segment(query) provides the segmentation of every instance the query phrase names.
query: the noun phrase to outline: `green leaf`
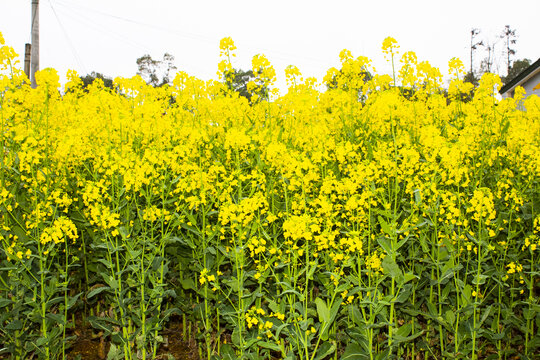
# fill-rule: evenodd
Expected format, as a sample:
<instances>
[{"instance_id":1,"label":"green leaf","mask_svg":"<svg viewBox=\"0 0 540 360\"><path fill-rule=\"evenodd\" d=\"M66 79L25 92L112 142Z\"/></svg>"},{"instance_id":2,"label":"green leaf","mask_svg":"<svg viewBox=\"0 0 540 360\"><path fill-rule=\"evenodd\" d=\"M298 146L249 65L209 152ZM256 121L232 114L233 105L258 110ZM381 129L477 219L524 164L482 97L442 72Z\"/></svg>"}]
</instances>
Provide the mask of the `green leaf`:
<instances>
[{"instance_id":1,"label":"green leaf","mask_svg":"<svg viewBox=\"0 0 540 360\"><path fill-rule=\"evenodd\" d=\"M479 322L478 324L477 322L477 328L480 328L489 315L490 315L491 311L493 305L491 305L487 307L482 317Z\"/></svg>"},{"instance_id":2,"label":"green leaf","mask_svg":"<svg viewBox=\"0 0 540 360\"><path fill-rule=\"evenodd\" d=\"M411 272L408 272L404 274L404 284L414 279L419 279L419 276L416 275Z\"/></svg>"},{"instance_id":3,"label":"green leaf","mask_svg":"<svg viewBox=\"0 0 540 360\"><path fill-rule=\"evenodd\" d=\"M336 345L333 343L328 342L324 342L320 347L316 354L316 356L314 360L321 360L325 358L336 351Z\"/></svg>"},{"instance_id":4,"label":"green leaf","mask_svg":"<svg viewBox=\"0 0 540 360\"><path fill-rule=\"evenodd\" d=\"M525 320L532 320L536 316L536 312L532 309L524 308L523 311L523 315ZM488 312L487 309L486 312Z\"/></svg>"},{"instance_id":5,"label":"green leaf","mask_svg":"<svg viewBox=\"0 0 540 360\"><path fill-rule=\"evenodd\" d=\"M374 358L377 360L385 360L389 359L390 349L388 346L385 351L381 353L377 354L378 355Z\"/></svg>"},{"instance_id":6,"label":"green leaf","mask_svg":"<svg viewBox=\"0 0 540 360\"><path fill-rule=\"evenodd\" d=\"M382 266L385 273L389 275L392 279L400 280L403 281L403 274L401 270L394 260L390 256L386 256L383 260L382 262Z\"/></svg>"},{"instance_id":7,"label":"green leaf","mask_svg":"<svg viewBox=\"0 0 540 360\"><path fill-rule=\"evenodd\" d=\"M480 284L480 285L484 284L489 277L489 276L481 274L477 274L472 280L472 284L475 285Z\"/></svg>"},{"instance_id":8,"label":"green leaf","mask_svg":"<svg viewBox=\"0 0 540 360\"><path fill-rule=\"evenodd\" d=\"M389 235L392 235L392 230L388 223L379 215L378 218L379 224L380 224L382 229L384 232L385 233Z\"/></svg>"},{"instance_id":9,"label":"green leaf","mask_svg":"<svg viewBox=\"0 0 540 360\"><path fill-rule=\"evenodd\" d=\"M396 303L402 303L408 300L410 296L412 288L412 284L405 284L402 289L397 296L395 300Z\"/></svg>"},{"instance_id":10,"label":"green leaf","mask_svg":"<svg viewBox=\"0 0 540 360\"><path fill-rule=\"evenodd\" d=\"M0 298L0 308L1 308L5 307L11 304L12 302L12 301L8 299Z\"/></svg>"},{"instance_id":11,"label":"green leaf","mask_svg":"<svg viewBox=\"0 0 540 360\"><path fill-rule=\"evenodd\" d=\"M393 250L397 252L403 245L409 241L409 237L408 236L406 237L402 240L398 242L396 248L394 249Z\"/></svg>"},{"instance_id":12,"label":"green leaf","mask_svg":"<svg viewBox=\"0 0 540 360\"><path fill-rule=\"evenodd\" d=\"M419 189L415 189L413 192L416 205L420 204L422 201L421 190Z\"/></svg>"},{"instance_id":13,"label":"green leaf","mask_svg":"<svg viewBox=\"0 0 540 360\"><path fill-rule=\"evenodd\" d=\"M425 236L421 235L419 237L420 244L422 248L423 253L427 254L428 253L430 252L429 248L427 244Z\"/></svg>"},{"instance_id":14,"label":"green leaf","mask_svg":"<svg viewBox=\"0 0 540 360\"><path fill-rule=\"evenodd\" d=\"M195 283L193 279L191 278L186 278L188 279L184 279L180 280L180 284L181 284L183 289L188 290L196 290Z\"/></svg>"},{"instance_id":15,"label":"green leaf","mask_svg":"<svg viewBox=\"0 0 540 360\"><path fill-rule=\"evenodd\" d=\"M415 334L408 336L403 336L396 334L393 338L396 343L400 343L409 342L415 339L420 336L424 333L424 330L421 331ZM409 334L410 333L410 329L405 329L408 330L409 330ZM406 324L409 325L411 324Z\"/></svg>"},{"instance_id":16,"label":"green leaf","mask_svg":"<svg viewBox=\"0 0 540 360\"><path fill-rule=\"evenodd\" d=\"M395 333L396 336L403 337L408 337L411 332L412 328L412 324L410 323L406 323L398 328Z\"/></svg>"},{"instance_id":17,"label":"green leaf","mask_svg":"<svg viewBox=\"0 0 540 360\"><path fill-rule=\"evenodd\" d=\"M317 264L315 264L311 266L308 272L307 277L309 280L313 280L313 275L315 271L317 268Z\"/></svg>"},{"instance_id":18,"label":"green leaf","mask_svg":"<svg viewBox=\"0 0 540 360\"><path fill-rule=\"evenodd\" d=\"M364 326L364 322L362 313L358 306L350 306L349 309L349 315L350 317L357 326L362 327Z\"/></svg>"},{"instance_id":19,"label":"green leaf","mask_svg":"<svg viewBox=\"0 0 540 360\"><path fill-rule=\"evenodd\" d=\"M362 348L359 344L355 343L351 343L346 347L345 351L341 357L340 360L365 360L369 359L369 355Z\"/></svg>"},{"instance_id":20,"label":"green leaf","mask_svg":"<svg viewBox=\"0 0 540 360\"><path fill-rule=\"evenodd\" d=\"M321 339L325 341L328 340L329 336L328 334L329 330L337 315L339 311L342 300L340 299L337 301L335 301L330 310L329 317L328 321L324 322L322 327L320 331L321 331Z\"/></svg>"},{"instance_id":21,"label":"green leaf","mask_svg":"<svg viewBox=\"0 0 540 360\"><path fill-rule=\"evenodd\" d=\"M128 248L128 251L127 251L131 259L135 259L139 258L142 252L141 250L136 250Z\"/></svg>"},{"instance_id":22,"label":"green leaf","mask_svg":"<svg viewBox=\"0 0 540 360\"><path fill-rule=\"evenodd\" d=\"M6 325L5 329L8 330L21 330L23 327L22 321L18 319L15 319L7 325Z\"/></svg>"},{"instance_id":23,"label":"green leaf","mask_svg":"<svg viewBox=\"0 0 540 360\"><path fill-rule=\"evenodd\" d=\"M240 286L238 279L235 277L229 277L231 278L224 279L221 281L225 284L233 291L237 293L239 292ZM249 296L249 293L245 294Z\"/></svg>"},{"instance_id":24,"label":"green leaf","mask_svg":"<svg viewBox=\"0 0 540 360\"><path fill-rule=\"evenodd\" d=\"M450 310L447 310L445 314L445 318L448 324L451 324L449 325L453 326L455 322L455 315L454 311Z\"/></svg>"},{"instance_id":25,"label":"green leaf","mask_svg":"<svg viewBox=\"0 0 540 360\"><path fill-rule=\"evenodd\" d=\"M281 350L281 347L278 345L277 344L265 341L259 341L261 342L257 342L257 345L263 348L272 350L278 352L282 351Z\"/></svg>"},{"instance_id":26,"label":"green leaf","mask_svg":"<svg viewBox=\"0 0 540 360\"><path fill-rule=\"evenodd\" d=\"M330 319L330 312L325 301L324 301L319 297L315 299L316 307L317 305L317 310L319 317L319 321L324 324L324 323L328 323Z\"/></svg>"},{"instance_id":27,"label":"green leaf","mask_svg":"<svg viewBox=\"0 0 540 360\"><path fill-rule=\"evenodd\" d=\"M270 300L268 306L272 312L276 313L280 312L280 310L277 304L274 300Z\"/></svg>"},{"instance_id":28,"label":"green leaf","mask_svg":"<svg viewBox=\"0 0 540 360\"><path fill-rule=\"evenodd\" d=\"M82 294L83 293L80 293L76 295L71 297L70 298L68 302L67 307L68 310L72 308L75 304L79 298Z\"/></svg>"},{"instance_id":29,"label":"green leaf","mask_svg":"<svg viewBox=\"0 0 540 360\"><path fill-rule=\"evenodd\" d=\"M107 360L112 360L120 358L120 351L113 342L112 344L111 342L109 351L107 355Z\"/></svg>"},{"instance_id":30,"label":"green leaf","mask_svg":"<svg viewBox=\"0 0 540 360\"><path fill-rule=\"evenodd\" d=\"M291 351L289 352L288 352L286 356L283 360L296 360L296 358L294 354L295 353ZM282 129L283 131L283 128Z\"/></svg>"},{"instance_id":31,"label":"green leaf","mask_svg":"<svg viewBox=\"0 0 540 360\"><path fill-rule=\"evenodd\" d=\"M254 352L252 352L246 351L244 354L244 359L249 360L263 360L262 356ZM248 347L249 349L249 346Z\"/></svg>"},{"instance_id":32,"label":"green leaf","mask_svg":"<svg viewBox=\"0 0 540 360\"><path fill-rule=\"evenodd\" d=\"M230 344L226 344L222 345L220 350L221 354L221 359L226 360L234 360L238 359L233 349Z\"/></svg>"},{"instance_id":33,"label":"green leaf","mask_svg":"<svg viewBox=\"0 0 540 360\"><path fill-rule=\"evenodd\" d=\"M105 333L105 337L113 332L113 330L112 326L107 323L104 319L105 318L94 317L96 316L91 316L87 318L90 324L94 329L99 330L103 330Z\"/></svg>"},{"instance_id":34,"label":"green leaf","mask_svg":"<svg viewBox=\"0 0 540 360\"><path fill-rule=\"evenodd\" d=\"M438 315L438 311L435 305L436 304L434 304L430 302L426 302L426 305L429 311L429 315L430 315L434 318L436 318Z\"/></svg>"},{"instance_id":35,"label":"green leaf","mask_svg":"<svg viewBox=\"0 0 540 360\"><path fill-rule=\"evenodd\" d=\"M472 293L472 289L470 285L469 286L468 284L464 286L461 292L462 298L464 305L471 303L472 299L471 297Z\"/></svg>"},{"instance_id":36,"label":"green leaf","mask_svg":"<svg viewBox=\"0 0 540 360\"><path fill-rule=\"evenodd\" d=\"M89 299L100 293L111 289L111 288L106 286L103 286L96 288L90 291L87 295L87 299Z\"/></svg>"},{"instance_id":37,"label":"green leaf","mask_svg":"<svg viewBox=\"0 0 540 360\"><path fill-rule=\"evenodd\" d=\"M232 333L231 338L233 344L238 347L240 344L240 334L239 327L235 327Z\"/></svg>"},{"instance_id":38,"label":"green leaf","mask_svg":"<svg viewBox=\"0 0 540 360\"><path fill-rule=\"evenodd\" d=\"M59 314L49 313L45 316L49 319L52 320L55 324L64 325L65 325L65 320L63 314Z\"/></svg>"},{"instance_id":39,"label":"green leaf","mask_svg":"<svg viewBox=\"0 0 540 360\"><path fill-rule=\"evenodd\" d=\"M103 278L108 285L113 289L118 289L119 287L118 281L112 276L111 275L103 274Z\"/></svg>"},{"instance_id":40,"label":"green leaf","mask_svg":"<svg viewBox=\"0 0 540 360\"><path fill-rule=\"evenodd\" d=\"M188 225L182 222L181 227L191 232L197 236L197 237L201 237L201 235L200 231L196 228L192 226Z\"/></svg>"},{"instance_id":41,"label":"green leaf","mask_svg":"<svg viewBox=\"0 0 540 360\"><path fill-rule=\"evenodd\" d=\"M287 330L286 328L290 325L286 323L285 323L280 325L276 328L275 332L275 336L278 337L279 337L280 333L285 329L286 332Z\"/></svg>"},{"instance_id":42,"label":"green leaf","mask_svg":"<svg viewBox=\"0 0 540 360\"><path fill-rule=\"evenodd\" d=\"M376 240L384 251L386 255L392 255L393 253L391 242L390 240L384 237L381 237Z\"/></svg>"},{"instance_id":43,"label":"green leaf","mask_svg":"<svg viewBox=\"0 0 540 360\"><path fill-rule=\"evenodd\" d=\"M278 297L282 297L284 295L291 293L295 295L299 301L304 301L304 295L295 290L290 289L292 290L288 290L281 292L280 291L277 295Z\"/></svg>"},{"instance_id":44,"label":"green leaf","mask_svg":"<svg viewBox=\"0 0 540 360\"><path fill-rule=\"evenodd\" d=\"M39 337L36 342L36 346L39 347L41 347L45 345L46 343L47 345L48 339L45 337Z\"/></svg>"}]
</instances>

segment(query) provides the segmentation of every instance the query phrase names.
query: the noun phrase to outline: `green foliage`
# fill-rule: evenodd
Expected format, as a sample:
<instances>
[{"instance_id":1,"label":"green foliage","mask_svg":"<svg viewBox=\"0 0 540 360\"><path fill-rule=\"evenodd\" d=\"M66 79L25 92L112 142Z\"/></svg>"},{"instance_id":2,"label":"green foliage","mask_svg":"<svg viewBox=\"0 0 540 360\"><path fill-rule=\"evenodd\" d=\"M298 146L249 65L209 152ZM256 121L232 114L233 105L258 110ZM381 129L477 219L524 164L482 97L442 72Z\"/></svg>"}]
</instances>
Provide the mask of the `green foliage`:
<instances>
[{"instance_id":1,"label":"green foliage","mask_svg":"<svg viewBox=\"0 0 540 360\"><path fill-rule=\"evenodd\" d=\"M86 92L88 88L96 79L100 79L103 83L103 86L110 89L113 89L113 82L112 78L106 76L100 73L94 72L94 71L84 76L80 76L81 81L82 79L83 85L82 87Z\"/></svg>"},{"instance_id":2,"label":"green foliage","mask_svg":"<svg viewBox=\"0 0 540 360\"><path fill-rule=\"evenodd\" d=\"M232 91L237 93L248 100L251 105L253 93L248 90L248 82L257 80L252 70L245 71L241 69L233 69L231 74L226 77L225 85L229 91Z\"/></svg>"},{"instance_id":3,"label":"green foliage","mask_svg":"<svg viewBox=\"0 0 540 360\"><path fill-rule=\"evenodd\" d=\"M174 64L175 59L173 55L165 53L162 60L155 60L147 53L136 60L138 68L137 74L141 76L148 84L154 87L159 87L172 82L174 74L177 68Z\"/></svg>"},{"instance_id":4,"label":"green foliage","mask_svg":"<svg viewBox=\"0 0 540 360\"><path fill-rule=\"evenodd\" d=\"M509 70L507 75L501 78L502 81L504 85L508 84L511 81L518 75L523 71L528 68L531 64L531 60L527 59L521 59L514 62Z\"/></svg>"},{"instance_id":5,"label":"green foliage","mask_svg":"<svg viewBox=\"0 0 540 360\"><path fill-rule=\"evenodd\" d=\"M196 342L206 360L223 359L449 359L534 358L540 352L540 309L538 286L540 271L540 191L539 170L540 126L536 96L527 99L528 111L517 110L514 99L494 100L497 76L485 75L469 104L456 95L446 98L433 88L418 86L413 96L380 77L364 103L359 103L356 90L364 87L365 77L353 78L357 68L341 76L342 86L320 93L305 82L274 101L247 102L229 94L237 87L199 80L182 73L172 87L153 88L137 77L119 80L114 92L97 85L58 96L53 71L43 72L37 89L6 78L0 96L1 139L0 164L0 327L2 359L67 359L73 328L83 322L110 347L100 357L111 359L158 359L172 336ZM267 61L257 58L263 65L253 81L271 86L275 74ZM169 319L182 326L171 333L165 330Z\"/></svg>"},{"instance_id":6,"label":"green foliage","mask_svg":"<svg viewBox=\"0 0 540 360\"><path fill-rule=\"evenodd\" d=\"M479 84L479 78L473 73L475 72L468 71L464 78L464 82L472 83L475 89Z\"/></svg>"}]
</instances>

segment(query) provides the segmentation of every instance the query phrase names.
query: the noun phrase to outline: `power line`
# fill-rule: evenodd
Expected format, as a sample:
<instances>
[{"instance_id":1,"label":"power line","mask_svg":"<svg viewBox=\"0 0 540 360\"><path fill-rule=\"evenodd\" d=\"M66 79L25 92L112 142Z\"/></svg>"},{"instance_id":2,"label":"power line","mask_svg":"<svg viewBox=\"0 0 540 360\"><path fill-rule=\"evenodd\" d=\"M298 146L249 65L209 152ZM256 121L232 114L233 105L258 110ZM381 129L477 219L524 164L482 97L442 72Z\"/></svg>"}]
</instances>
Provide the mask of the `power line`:
<instances>
[{"instance_id":1,"label":"power line","mask_svg":"<svg viewBox=\"0 0 540 360\"><path fill-rule=\"evenodd\" d=\"M79 56L65 28L60 20L56 11L52 4L51 0L49 0L49 3L53 13L63 33L68 44L69 45L74 56L76 61L81 69L86 73L87 71L85 67L82 62L82 60Z\"/></svg>"},{"instance_id":2,"label":"power line","mask_svg":"<svg viewBox=\"0 0 540 360\"><path fill-rule=\"evenodd\" d=\"M71 16L78 17L78 21L91 28L108 36L111 36L116 38L124 43L126 43L139 50L143 51L148 52L149 48L145 45L131 40L130 38L111 30L105 26L97 24L93 20L82 14L72 9L67 8L63 10L58 11L65 11L69 12Z\"/></svg>"},{"instance_id":3,"label":"power line","mask_svg":"<svg viewBox=\"0 0 540 360\"><path fill-rule=\"evenodd\" d=\"M86 6L80 4L76 4L77 7L108 17L130 23L154 29L159 31L194 40L200 40L208 43L215 44L216 42L213 38L206 36L189 32L185 32L170 28L151 24L108 13ZM300 56L277 50L267 49L265 52L275 58L290 62L293 59L308 61L312 63L322 64L326 65L326 62L320 60L315 58L304 56ZM65 7L74 8L74 3L69 3L63 0L56 0L59 4ZM251 50L252 53L254 43L251 43L251 46L248 46L247 50ZM250 41L242 41L249 45Z\"/></svg>"},{"instance_id":4,"label":"power line","mask_svg":"<svg viewBox=\"0 0 540 360\"><path fill-rule=\"evenodd\" d=\"M88 17L75 8L62 6L57 9L59 13L63 13L71 18L76 18L76 21L81 24L96 31L104 34L108 37L112 37L118 39L121 43L129 45L143 53L151 53L150 48L142 43L134 41L129 37L125 36L109 27L102 24L98 24L95 20ZM185 64L187 65L182 66L186 71L203 72L207 70L195 65ZM57 2L56 0L57 5L62 5Z\"/></svg>"},{"instance_id":5,"label":"power line","mask_svg":"<svg viewBox=\"0 0 540 360\"><path fill-rule=\"evenodd\" d=\"M149 47L139 42L134 41L129 37L125 36L109 27L102 24L98 24L94 19L92 19L85 15L87 12L83 15L82 10L75 8L71 6L66 6L60 3L56 0L56 4L61 6L58 9L59 12L64 12L68 16L73 18L77 18L77 21L86 26L104 34L109 37L113 37L120 40L122 43L130 45L134 48L142 52L147 53L151 52ZM204 69L197 66L187 64L184 68L204 72Z\"/></svg>"},{"instance_id":6,"label":"power line","mask_svg":"<svg viewBox=\"0 0 540 360\"><path fill-rule=\"evenodd\" d=\"M201 40L210 43L216 43L212 38L202 35L192 33L188 32L180 32L177 30L165 27L155 25L147 23L108 13L88 7L83 5L77 4L78 7L82 8L95 13L118 20L131 23L142 26L155 29L163 32L172 33L179 36L196 40ZM65 7L74 8L73 4L61 0L57 0L59 4Z\"/></svg>"},{"instance_id":7,"label":"power line","mask_svg":"<svg viewBox=\"0 0 540 360\"><path fill-rule=\"evenodd\" d=\"M58 12L64 12L64 16L70 18L76 18L78 22L86 26L104 34L108 37L112 37L120 40L123 44L127 44L145 53L151 53L150 47L133 40L133 36L127 36L122 34L109 22L104 22L110 25L108 27L95 21L98 17L89 15L89 13L98 14L100 18L107 17L119 21L129 23L163 32L167 34L181 37L190 40L201 41L215 45L218 41L207 36L184 32L162 26L155 25L112 14L86 6L63 0L54 0ZM281 51L269 49L262 51L260 43L247 41L241 41L241 47L253 53L266 53L271 61L273 58L277 63L296 64L301 65L303 62L307 69L317 67L316 64L327 66L328 62L305 56L299 56ZM190 72L193 71L203 73L208 73L208 69L197 66L195 61L195 65L187 63L180 67ZM63 26L61 26L68 41L76 57L77 63L82 63ZM51 5L59 22L58 16ZM248 46L251 42L255 47ZM255 52L254 48L259 50Z\"/></svg>"}]
</instances>

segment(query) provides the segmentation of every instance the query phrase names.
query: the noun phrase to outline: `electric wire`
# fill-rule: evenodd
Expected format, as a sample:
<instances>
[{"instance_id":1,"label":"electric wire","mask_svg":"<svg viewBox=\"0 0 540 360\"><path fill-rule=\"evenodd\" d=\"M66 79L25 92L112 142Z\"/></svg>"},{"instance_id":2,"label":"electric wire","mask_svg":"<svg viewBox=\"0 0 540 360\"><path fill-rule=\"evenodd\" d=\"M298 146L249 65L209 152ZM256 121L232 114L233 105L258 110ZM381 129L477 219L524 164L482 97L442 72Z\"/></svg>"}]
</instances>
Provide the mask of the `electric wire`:
<instances>
[{"instance_id":1,"label":"electric wire","mask_svg":"<svg viewBox=\"0 0 540 360\"><path fill-rule=\"evenodd\" d=\"M49 0L49 4L56 19L64 35L67 42L70 47L76 62L82 70L86 73L87 71L82 61L82 60L78 54L75 47L72 42L69 36L58 15L51 1L52 0Z\"/></svg>"},{"instance_id":2,"label":"electric wire","mask_svg":"<svg viewBox=\"0 0 540 360\"><path fill-rule=\"evenodd\" d=\"M143 53L151 53L150 47L143 44L139 42L135 41L130 37L125 36L116 31L112 30L111 27L106 26L102 24L97 24L94 20L90 18L84 13L72 7L64 7L59 8L59 11L72 17L76 17L78 22L90 28L106 35L117 39L121 41L122 43L127 44ZM185 67L185 69L190 71L192 70L199 71L203 71L203 69L197 66L190 65ZM58 4L61 5L57 0L54 1Z\"/></svg>"},{"instance_id":3,"label":"electric wire","mask_svg":"<svg viewBox=\"0 0 540 360\"><path fill-rule=\"evenodd\" d=\"M106 35L117 39L121 42L128 45L142 53L147 54L152 52L149 47L138 42L133 41L128 37L116 32L109 30L103 26L95 24L94 22L87 17L79 13L75 13L71 9L71 16L76 16L78 21L82 24L97 31ZM190 65L185 67L185 70L189 70L202 71L203 69L197 66Z\"/></svg>"},{"instance_id":4,"label":"electric wire","mask_svg":"<svg viewBox=\"0 0 540 360\"><path fill-rule=\"evenodd\" d=\"M177 30L165 27L147 23L136 20L131 19L121 16L111 14L86 6L79 4L75 5L79 7L94 13L133 24L150 28L164 32L169 33L173 33L178 36L187 38L195 40L201 40L211 44L215 43L214 39L206 36L192 33L188 32L180 32ZM73 8L75 4L60 0L56 0L61 6Z\"/></svg>"},{"instance_id":5,"label":"electric wire","mask_svg":"<svg viewBox=\"0 0 540 360\"><path fill-rule=\"evenodd\" d=\"M96 24L93 20L79 12L75 10L71 9L58 9L62 12L71 16L77 17L77 21L103 34L108 36L113 37L139 50L147 52L149 51L149 47L139 42L133 40L128 37L116 32L111 30L108 26L100 25Z\"/></svg>"},{"instance_id":6,"label":"electric wire","mask_svg":"<svg viewBox=\"0 0 540 360\"><path fill-rule=\"evenodd\" d=\"M84 5L70 3L63 0L55 0L60 4L64 6L73 8L75 5L88 11L115 19L154 29L163 32L185 38L195 40L200 40L208 43L215 44L215 40L213 38L206 36L192 33L155 25L104 12ZM278 50L266 48L265 52L273 58L285 61L285 62L293 60L302 60L311 62L313 64L327 65L327 62L311 57L303 56L305 55L292 54ZM248 41L242 41L243 44L247 44L247 50L253 52L254 48L257 48L261 45Z\"/></svg>"},{"instance_id":7,"label":"electric wire","mask_svg":"<svg viewBox=\"0 0 540 360\"><path fill-rule=\"evenodd\" d=\"M206 36L177 30L161 26L151 24L121 16L111 14L80 4L76 4L62 0L54 0L58 10L66 14L77 17L78 21L91 28L108 36L119 39L122 43L130 45L134 48L147 54L150 53L149 47L133 40L133 36L129 37L121 34L111 26L107 27L102 25L98 25L95 19L90 18L88 14L93 13L100 15L101 18L106 17L116 20L134 24L171 35L179 36L183 38L200 42L215 44L216 40ZM323 61L309 57L292 55L284 52L266 48L264 52L255 51L249 44L254 44L257 49L261 48L261 43L254 43L247 41L241 41L242 48L254 53L265 53L272 62L273 59L278 67L288 64L303 63L301 70L306 71L305 75L309 76L308 72L320 72L319 66L324 65L326 69L329 65L327 61ZM181 65L181 68L189 73L208 74L208 69L189 63Z\"/></svg>"}]
</instances>

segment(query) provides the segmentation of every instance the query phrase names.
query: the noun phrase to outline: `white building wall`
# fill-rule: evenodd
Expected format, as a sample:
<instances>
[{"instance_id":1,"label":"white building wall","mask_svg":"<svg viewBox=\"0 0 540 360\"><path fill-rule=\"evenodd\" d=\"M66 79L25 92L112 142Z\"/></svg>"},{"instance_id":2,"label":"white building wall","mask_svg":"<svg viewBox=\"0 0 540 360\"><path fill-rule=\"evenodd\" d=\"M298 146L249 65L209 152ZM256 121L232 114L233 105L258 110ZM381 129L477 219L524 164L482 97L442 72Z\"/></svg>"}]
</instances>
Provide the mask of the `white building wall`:
<instances>
[{"instance_id":1,"label":"white building wall","mask_svg":"<svg viewBox=\"0 0 540 360\"><path fill-rule=\"evenodd\" d=\"M540 97L540 89L534 90L532 89L539 84L540 84L540 70L539 68L535 75L530 78L525 82L522 85L524 89L525 89L527 94L526 95L527 97L533 94L535 94Z\"/></svg>"}]
</instances>

